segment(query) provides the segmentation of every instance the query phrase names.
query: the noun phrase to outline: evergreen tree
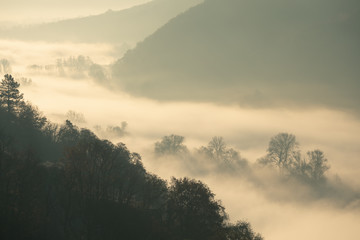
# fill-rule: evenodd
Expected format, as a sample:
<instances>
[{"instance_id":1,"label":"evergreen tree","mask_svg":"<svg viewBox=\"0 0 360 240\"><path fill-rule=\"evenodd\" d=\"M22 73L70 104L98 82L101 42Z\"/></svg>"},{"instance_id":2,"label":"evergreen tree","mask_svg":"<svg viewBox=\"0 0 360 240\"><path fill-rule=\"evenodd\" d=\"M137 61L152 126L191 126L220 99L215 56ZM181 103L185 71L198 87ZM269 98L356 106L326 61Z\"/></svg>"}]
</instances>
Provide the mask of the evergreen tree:
<instances>
[{"instance_id":1,"label":"evergreen tree","mask_svg":"<svg viewBox=\"0 0 360 240\"><path fill-rule=\"evenodd\" d=\"M19 104L23 98L23 94L20 94L19 89L20 84L14 80L14 79L11 75L7 74L6 74L0 84L0 104L6 108L7 112L14 112Z\"/></svg>"}]
</instances>

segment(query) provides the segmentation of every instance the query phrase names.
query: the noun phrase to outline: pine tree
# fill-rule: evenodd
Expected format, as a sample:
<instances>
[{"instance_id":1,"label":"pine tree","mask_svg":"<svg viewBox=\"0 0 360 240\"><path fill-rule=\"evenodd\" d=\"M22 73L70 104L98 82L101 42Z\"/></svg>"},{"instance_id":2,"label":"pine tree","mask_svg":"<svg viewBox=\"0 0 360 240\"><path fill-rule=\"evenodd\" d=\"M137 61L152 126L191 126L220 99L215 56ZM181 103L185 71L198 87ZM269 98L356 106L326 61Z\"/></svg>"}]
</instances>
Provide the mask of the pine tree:
<instances>
[{"instance_id":1,"label":"pine tree","mask_svg":"<svg viewBox=\"0 0 360 240\"><path fill-rule=\"evenodd\" d=\"M23 98L23 94L20 94L19 90L18 89L20 85L18 82L16 82L12 76L8 74L6 74L0 84L0 103L2 107L3 105L8 112L15 112L17 105L18 107L20 103Z\"/></svg>"}]
</instances>

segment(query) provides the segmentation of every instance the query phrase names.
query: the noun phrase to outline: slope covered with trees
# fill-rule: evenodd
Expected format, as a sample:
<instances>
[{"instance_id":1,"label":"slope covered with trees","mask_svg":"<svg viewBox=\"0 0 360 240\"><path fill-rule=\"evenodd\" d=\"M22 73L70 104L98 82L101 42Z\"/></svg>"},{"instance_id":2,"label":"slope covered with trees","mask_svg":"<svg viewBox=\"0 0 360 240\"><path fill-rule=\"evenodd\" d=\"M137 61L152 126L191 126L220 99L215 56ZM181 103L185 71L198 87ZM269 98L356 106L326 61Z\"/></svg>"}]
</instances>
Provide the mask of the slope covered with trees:
<instances>
[{"instance_id":1,"label":"slope covered with trees","mask_svg":"<svg viewBox=\"0 0 360 240\"><path fill-rule=\"evenodd\" d=\"M114 84L134 94L162 100L192 100L239 104L252 107L301 106L322 106L359 111L359 83L358 78L359 74L360 36L358 25L360 21L360 3L353 0L320 0L316 1L304 0L289 1L285 0L266 1L260 0L208 0L202 4L190 9L172 20L119 60L113 67Z\"/></svg>"},{"instance_id":2,"label":"slope covered with trees","mask_svg":"<svg viewBox=\"0 0 360 240\"><path fill-rule=\"evenodd\" d=\"M230 224L224 208L212 192L203 182L187 178L172 179L169 184L157 176L146 171L142 163L140 155L131 151L122 143L114 144L106 140L102 140L89 130L76 128L69 120L59 126L51 123L34 107L22 101L22 95L18 90L19 84L15 82L11 75L5 75L0 87L0 239L86 239L90 240L103 239L192 239L196 240L223 239L235 239L258 240L262 239L261 235L255 234L247 222L240 222L236 224Z\"/></svg>"}]
</instances>

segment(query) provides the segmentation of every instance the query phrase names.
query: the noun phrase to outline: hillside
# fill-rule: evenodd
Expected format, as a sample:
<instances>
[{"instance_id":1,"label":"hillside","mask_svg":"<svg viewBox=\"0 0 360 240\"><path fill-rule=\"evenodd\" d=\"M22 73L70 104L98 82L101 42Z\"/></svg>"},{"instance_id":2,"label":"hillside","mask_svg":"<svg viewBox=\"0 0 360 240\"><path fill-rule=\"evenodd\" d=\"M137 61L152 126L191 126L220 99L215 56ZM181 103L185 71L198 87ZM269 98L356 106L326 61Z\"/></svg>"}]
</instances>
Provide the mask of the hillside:
<instances>
[{"instance_id":1,"label":"hillside","mask_svg":"<svg viewBox=\"0 0 360 240\"><path fill-rule=\"evenodd\" d=\"M154 32L172 18L191 7L203 1L201 0L157 0L120 11L114 11L110 10L102 14L80 18L71 19L62 21L37 25L18 27L0 31L1 38L25 40L56 41L59 42L63 41L70 42L94 42L117 43L122 43L135 44Z\"/></svg>"},{"instance_id":2,"label":"hillside","mask_svg":"<svg viewBox=\"0 0 360 240\"><path fill-rule=\"evenodd\" d=\"M116 79L115 85L134 94L162 100L203 101L238 104L254 107L274 107L292 106L300 107L312 105L354 110L359 111L359 93L360 31L360 5L358 1L320 0L316 1L304 0L287 1L283 0L266 1L258 0L208 0L173 19L117 62L113 68Z\"/></svg>"},{"instance_id":3,"label":"hillside","mask_svg":"<svg viewBox=\"0 0 360 240\"><path fill-rule=\"evenodd\" d=\"M0 224L0 239L55 239L59 240L74 239L102 240L125 239L141 240L146 239L187 239L191 240L220 239L235 239L264 240L261 236L255 233L248 222L240 221L235 224L228 223L228 216L224 208L207 185L198 180L187 178L172 178L170 183L146 171L140 154L130 151L124 143L114 144L107 140L101 140L94 133L87 129L80 129L67 120L61 125L51 123L29 102L23 102L23 95L18 91L19 85L11 75L5 75L0 84Z\"/></svg>"}]
</instances>

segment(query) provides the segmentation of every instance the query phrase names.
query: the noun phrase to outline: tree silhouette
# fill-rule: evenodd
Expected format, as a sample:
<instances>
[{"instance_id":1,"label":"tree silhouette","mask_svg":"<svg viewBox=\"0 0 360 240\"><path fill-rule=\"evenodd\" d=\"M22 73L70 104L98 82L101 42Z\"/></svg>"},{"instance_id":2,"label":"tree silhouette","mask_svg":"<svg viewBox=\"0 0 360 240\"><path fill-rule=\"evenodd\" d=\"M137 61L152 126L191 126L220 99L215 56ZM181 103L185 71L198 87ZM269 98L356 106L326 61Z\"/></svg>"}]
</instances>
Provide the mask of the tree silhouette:
<instances>
[{"instance_id":1,"label":"tree silhouette","mask_svg":"<svg viewBox=\"0 0 360 240\"><path fill-rule=\"evenodd\" d=\"M312 151L306 152L309 160L308 166L309 165L311 171L310 172L310 176L314 181L318 181L323 180L325 172L331 167L327 164L328 160L325 157L323 152L319 150L316 150Z\"/></svg>"},{"instance_id":2,"label":"tree silhouette","mask_svg":"<svg viewBox=\"0 0 360 240\"><path fill-rule=\"evenodd\" d=\"M20 85L18 82L16 82L12 76L8 74L6 74L0 84L0 101L1 105L4 105L8 112L14 112L14 111L19 104L23 98L23 94L20 94L19 90L18 89Z\"/></svg>"},{"instance_id":3,"label":"tree silhouette","mask_svg":"<svg viewBox=\"0 0 360 240\"><path fill-rule=\"evenodd\" d=\"M208 159L213 160L213 162L216 166L216 168L224 170L236 170L243 168L247 167L247 160L242 158L239 152L234 149L227 146L223 138L215 136L209 143L207 147L201 147L198 152Z\"/></svg>"},{"instance_id":4,"label":"tree silhouette","mask_svg":"<svg viewBox=\"0 0 360 240\"><path fill-rule=\"evenodd\" d=\"M309 184L315 184L314 187L318 183L324 183L326 171L330 168L328 161L325 157L323 152L317 149L312 151L308 151L304 157L299 149L299 144L296 140L296 138L294 135L286 133L281 133L270 139L268 150L267 149L268 154L264 157L257 160L258 164L263 165L273 165L278 166L281 173L284 173L284 170L286 170L287 176L296 178L302 182Z\"/></svg>"},{"instance_id":5,"label":"tree silhouette","mask_svg":"<svg viewBox=\"0 0 360 240\"><path fill-rule=\"evenodd\" d=\"M39 111L37 107L33 106L28 102L26 103L24 103L20 104L18 116L19 120L24 124L26 124L30 127L40 129L44 127L47 121L46 117L43 116Z\"/></svg>"},{"instance_id":6,"label":"tree silhouette","mask_svg":"<svg viewBox=\"0 0 360 240\"><path fill-rule=\"evenodd\" d=\"M294 155L294 159L292 163L291 167L289 170L293 176L303 180L309 180L309 176L310 174L311 168L308 163L307 159L301 155L299 151L298 153Z\"/></svg>"},{"instance_id":7,"label":"tree silhouette","mask_svg":"<svg viewBox=\"0 0 360 240\"><path fill-rule=\"evenodd\" d=\"M224 239L233 240L263 240L262 236L260 234L256 234L252 229L250 223L249 223L245 221L240 221L233 225L229 225L226 229L226 238Z\"/></svg>"},{"instance_id":8,"label":"tree silhouette","mask_svg":"<svg viewBox=\"0 0 360 240\"><path fill-rule=\"evenodd\" d=\"M226 153L226 145L222 137L220 137L214 136L210 142L209 142L208 146L208 150L213 157L217 160L223 159L223 158Z\"/></svg>"},{"instance_id":9,"label":"tree silhouette","mask_svg":"<svg viewBox=\"0 0 360 240\"><path fill-rule=\"evenodd\" d=\"M279 167L280 170L287 169L293 164L295 158L299 153L298 149L299 145L297 141L296 142L296 137L292 134L285 133L281 133L271 138L267 151L267 156L263 159L261 161L266 164L272 163Z\"/></svg>"},{"instance_id":10,"label":"tree silhouette","mask_svg":"<svg viewBox=\"0 0 360 240\"><path fill-rule=\"evenodd\" d=\"M220 202L215 200L215 196L206 185L199 181L188 179L173 179L170 186L164 180L153 174L149 174L143 166L140 154L130 152L123 143L114 144L107 140L101 140L94 133L87 129L80 129L67 120L64 125L51 124L32 104L13 100L0 106L0 239L53 239L57 240L70 239L98 240L103 239L132 239L136 240L151 239L179 239L208 240L226 239L227 226L225 222L227 216ZM183 143L183 137L173 135L166 138L163 145L171 154L187 151ZM6 75L6 81L14 83L13 94L21 99L17 84L10 75Z\"/></svg>"},{"instance_id":11,"label":"tree silhouette","mask_svg":"<svg viewBox=\"0 0 360 240\"><path fill-rule=\"evenodd\" d=\"M156 142L155 145L155 153L158 155L174 155L188 152L188 151L187 147L183 144L184 138L184 137L177 135L171 134L173 135L168 136L164 136L160 142Z\"/></svg>"},{"instance_id":12,"label":"tree silhouette","mask_svg":"<svg viewBox=\"0 0 360 240\"><path fill-rule=\"evenodd\" d=\"M172 178L171 185L169 191L169 197L167 209L168 211L168 220L174 232L182 239L192 239L196 240L209 239L217 239L216 237L223 232L222 231L224 222L227 218L223 206L221 206L220 202L215 200L214 195L207 186L200 181L193 180L188 178L178 179Z\"/></svg>"},{"instance_id":13,"label":"tree silhouette","mask_svg":"<svg viewBox=\"0 0 360 240\"><path fill-rule=\"evenodd\" d=\"M79 139L79 135L80 135L78 128L72 124L72 122L68 120L66 120L64 125L62 126L61 127L58 133L57 140L58 142L64 146L74 146Z\"/></svg>"}]
</instances>

